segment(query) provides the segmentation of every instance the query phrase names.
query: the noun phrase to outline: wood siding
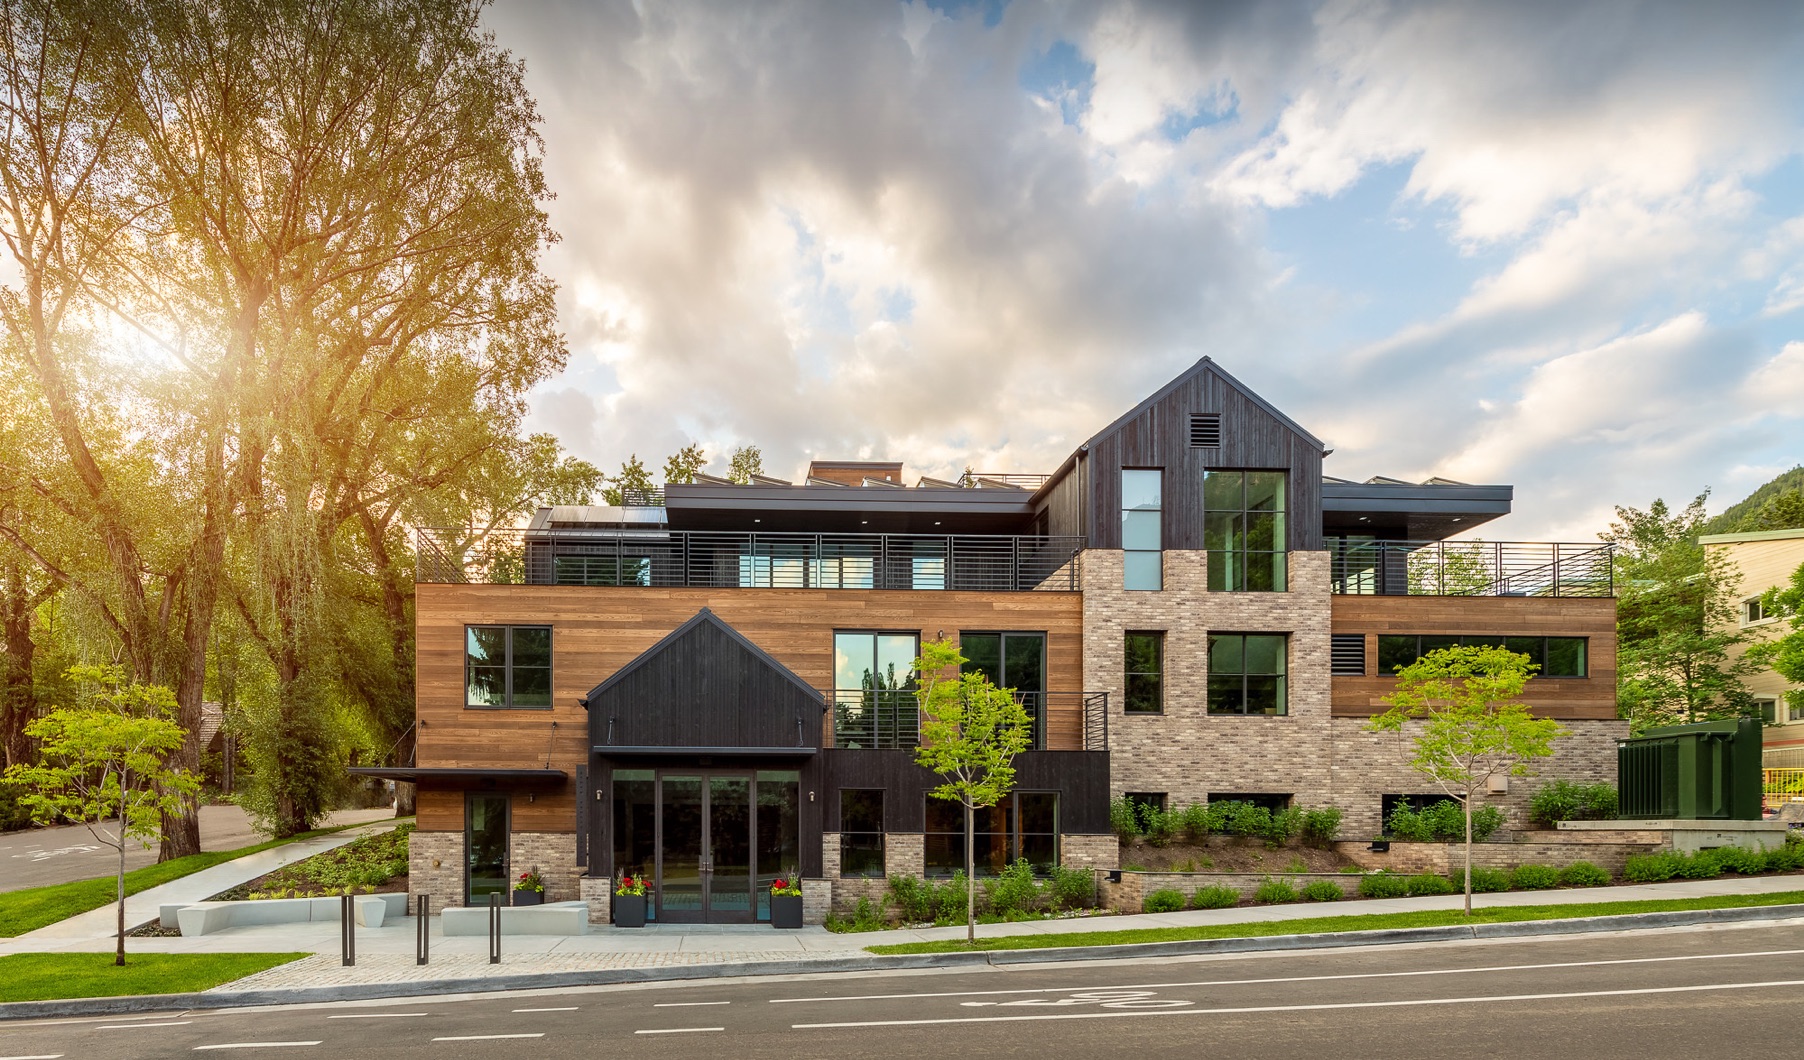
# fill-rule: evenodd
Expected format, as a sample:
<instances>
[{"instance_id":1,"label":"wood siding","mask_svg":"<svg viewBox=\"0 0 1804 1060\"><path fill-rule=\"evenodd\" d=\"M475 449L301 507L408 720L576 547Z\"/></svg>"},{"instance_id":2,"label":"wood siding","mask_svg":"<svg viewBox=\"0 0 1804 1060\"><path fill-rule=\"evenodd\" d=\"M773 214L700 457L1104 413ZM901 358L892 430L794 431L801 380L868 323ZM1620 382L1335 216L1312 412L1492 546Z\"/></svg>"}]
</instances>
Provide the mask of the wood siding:
<instances>
[{"instance_id":1,"label":"wood siding","mask_svg":"<svg viewBox=\"0 0 1804 1060\"><path fill-rule=\"evenodd\" d=\"M1082 596L1070 592L992 593L944 591L793 590L425 584L416 587L418 762L420 766L575 769L589 761L589 717L576 701L706 607L814 688L831 687L834 630L917 631L924 640L965 630L1044 631L1047 635L1047 689L1062 692L1082 691ZM550 625L553 629L553 707L537 711L464 708L464 630L467 625ZM516 830L571 832L576 827L572 784L560 790L536 791L533 803L515 799ZM1082 707L1073 695L1049 708L1048 747L1074 750L1082 747ZM462 793L420 792L421 829L462 828Z\"/></svg>"},{"instance_id":2,"label":"wood siding","mask_svg":"<svg viewBox=\"0 0 1804 1060\"><path fill-rule=\"evenodd\" d=\"M1613 598L1335 596L1332 605L1332 633L1366 635L1367 677L1339 676L1332 677L1332 715L1338 717L1369 717L1388 709L1381 699L1395 691L1395 677L1376 676L1377 636L1384 634L1451 635L1573 636L1587 638L1587 678L1536 678L1523 696L1542 716L1570 720L1616 719L1616 602Z\"/></svg>"},{"instance_id":3,"label":"wood siding","mask_svg":"<svg viewBox=\"0 0 1804 1060\"><path fill-rule=\"evenodd\" d=\"M1193 550L1203 548L1203 472L1207 469L1283 470L1289 474L1286 523L1289 551L1322 549L1321 480L1323 455L1318 444L1275 416L1205 363L1189 372L1126 420L1092 440L1082 471L1086 472L1090 504L1088 542L1091 548L1120 549L1120 470L1127 468L1163 469L1163 548ZM1189 418L1192 413L1220 413L1223 445L1217 449L1190 448Z\"/></svg>"}]
</instances>

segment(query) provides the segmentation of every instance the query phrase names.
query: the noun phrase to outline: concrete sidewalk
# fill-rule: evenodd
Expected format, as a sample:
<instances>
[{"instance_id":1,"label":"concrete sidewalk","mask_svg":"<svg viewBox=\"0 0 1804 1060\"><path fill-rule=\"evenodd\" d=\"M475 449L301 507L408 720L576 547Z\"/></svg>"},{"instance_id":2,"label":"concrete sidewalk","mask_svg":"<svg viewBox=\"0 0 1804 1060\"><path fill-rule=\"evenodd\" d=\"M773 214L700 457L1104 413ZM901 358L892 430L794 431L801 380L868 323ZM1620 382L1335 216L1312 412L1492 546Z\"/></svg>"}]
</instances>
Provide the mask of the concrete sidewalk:
<instances>
[{"instance_id":1,"label":"concrete sidewalk","mask_svg":"<svg viewBox=\"0 0 1804 1060\"><path fill-rule=\"evenodd\" d=\"M160 905L196 902L307 857L343 846L360 837L392 830L401 821L390 817L378 822L282 845L214 866L126 897L126 922L129 930L158 918ZM117 926L117 906L110 904L0 943L0 953L57 950L111 949ZM141 943L174 940L128 939L128 949L137 948Z\"/></svg>"}]
</instances>

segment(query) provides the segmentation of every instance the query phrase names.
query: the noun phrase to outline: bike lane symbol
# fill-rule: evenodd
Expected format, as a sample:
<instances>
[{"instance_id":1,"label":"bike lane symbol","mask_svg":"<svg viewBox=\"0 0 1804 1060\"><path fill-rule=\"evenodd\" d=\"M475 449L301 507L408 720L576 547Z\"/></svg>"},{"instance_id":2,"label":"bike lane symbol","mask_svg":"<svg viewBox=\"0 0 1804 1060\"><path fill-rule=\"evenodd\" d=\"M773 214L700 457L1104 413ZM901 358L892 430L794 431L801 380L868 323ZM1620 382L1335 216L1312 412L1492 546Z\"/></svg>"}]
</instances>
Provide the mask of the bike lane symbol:
<instances>
[{"instance_id":1,"label":"bike lane symbol","mask_svg":"<svg viewBox=\"0 0 1804 1060\"><path fill-rule=\"evenodd\" d=\"M1005 1002L970 1001L960 1003L962 1007L1030 1007L1045 1008L1056 1007L1095 1006L1108 1009L1147 1009L1191 1006L1193 1001L1157 998L1155 991L1120 990L1077 991L1062 998L1050 999L1027 999Z\"/></svg>"}]
</instances>

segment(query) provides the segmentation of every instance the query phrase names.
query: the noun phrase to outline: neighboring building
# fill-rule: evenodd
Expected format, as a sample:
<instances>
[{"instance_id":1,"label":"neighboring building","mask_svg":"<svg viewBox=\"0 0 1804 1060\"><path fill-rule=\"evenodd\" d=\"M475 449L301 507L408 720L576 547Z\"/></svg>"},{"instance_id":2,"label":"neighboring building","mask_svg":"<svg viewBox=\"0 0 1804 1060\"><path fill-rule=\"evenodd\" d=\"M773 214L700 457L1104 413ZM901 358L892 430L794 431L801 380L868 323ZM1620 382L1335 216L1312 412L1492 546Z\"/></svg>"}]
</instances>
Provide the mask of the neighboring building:
<instances>
[{"instance_id":1,"label":"neighboring building","mask_svg":"<svg viewBox=\"0 0 1804 1060\"><path fill-rule=\"evenodd\" d=\"M1765 613L1760 598L1769 589L1788 586L1792 575L1804 561L1804 528L1704 536L1699 539L1708 552L1724 556L1734 567L1735 622L1759 642L1778 638L1791 630L1788 621ZM1763 732L1763 766L1767 768L1804 768L1804 704L1788 705L1785 693L1801 688L1764 666L1749 676L1745 682L1770 728ZM1746 647L1734 649L1738 656Z\"/></svg>"},{"instance_id":2,"label":"neighboring building","mask_svg":"<svg viewBox=\"0 0 1804 1060\"><path fill-rule=\"evenodd\" d=\"M988 871L1014 859L1111 869L1118 854L1107 816L1111 796L1175 805L1222 797L1342 808L1349 836L1376 835L1386 806L1431 790L1396 741L1363 731L1394 685L1393 668L1458 639L1502 642L1543 664L1528 700L1571 731L1542 773L1588 780L1612 777L1615 757L1615 617L1609 546L1447 540L1510 511L1512 487L1323 478L1324 445L1206 358L1085 443L1050 475L977 475L905 485L901 463L816 462L805 482L701 480L664 489L661 506L545 508L527 528L471 541L466 531L418 531L416 766L362 771L419 784L411 885L445 905L477 900L529 867L546 876L548 900L587 897L605 915L609 877L625 869L655 878L654 915L665 921L764 919L769 880L798 870L807 881L811 914L881 892L886 873L942 874L962 864L963 821L955 806L927 796L936 779L912 763L918 725L907 672L921 640L955 636L972 663L1020 695L1034 717L1034 748L1018 758L1017 793L978 821L980 860ZM1519 820L1528 788L1519 782L1496 797Z\"/></svg>"}]
</instances>

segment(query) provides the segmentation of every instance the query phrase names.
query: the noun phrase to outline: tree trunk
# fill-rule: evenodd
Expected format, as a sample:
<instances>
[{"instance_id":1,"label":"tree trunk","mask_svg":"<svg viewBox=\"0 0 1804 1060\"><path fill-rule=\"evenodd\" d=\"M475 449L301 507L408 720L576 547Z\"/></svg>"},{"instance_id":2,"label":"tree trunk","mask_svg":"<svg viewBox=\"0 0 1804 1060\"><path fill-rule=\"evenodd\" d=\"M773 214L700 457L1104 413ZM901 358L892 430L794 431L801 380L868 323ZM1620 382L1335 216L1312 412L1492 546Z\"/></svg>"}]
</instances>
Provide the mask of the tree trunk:
<instances>
[{"instance_id":1,"label":"tree trunk","mask_svg":"<svg viewBox=\"0 0 1804 1060\"><path fill-rule=\"evenodd\" d=\"M1468 789L1464 803L1465 841L1464 845L1465 859L1464 886L1464 914L1469 917L1472 911L1472 806L1474 793Z\"/></svg>"},{"instance_id":2,"label":"tree trunk","mask_svg":"<svg viewBox=\"0 0 1804 1060\"><path fill-rule=\"evenodd\" d=\"M117 925L115 967L122 967L125 963L125 907L126 845L126 816L124 792L122 787L118 837L119 849L116 896Z\"/></svg>"},{"instance_id":3,"label":"tree trunk","mask_svg":"<svg viewBox=\"0 0 1804 1060\"><path fill-rule=\"evenodd\" d=\"M33 675L35 647L32 638L31 622L34 609L23 571L17 561L9 564L3 609L0 618L4 634L4 678L0 685L0 763L8 766L27 763L33 759L32 742L25 732L25 726L37 716Z\"/></svg>"},{"instance_id":4,"label":"tree trunk","mask_svg":"<svg viewBox=\"0 0 1804 1060\"><path fill-rule=\"evenodd\" d=\"M965 843L967 886L967 942L974 944L975 938L975 883L974 860L974 807L967 801L965 805Z\"/></svg>"}]
</instances>

